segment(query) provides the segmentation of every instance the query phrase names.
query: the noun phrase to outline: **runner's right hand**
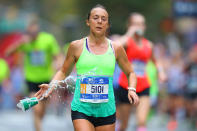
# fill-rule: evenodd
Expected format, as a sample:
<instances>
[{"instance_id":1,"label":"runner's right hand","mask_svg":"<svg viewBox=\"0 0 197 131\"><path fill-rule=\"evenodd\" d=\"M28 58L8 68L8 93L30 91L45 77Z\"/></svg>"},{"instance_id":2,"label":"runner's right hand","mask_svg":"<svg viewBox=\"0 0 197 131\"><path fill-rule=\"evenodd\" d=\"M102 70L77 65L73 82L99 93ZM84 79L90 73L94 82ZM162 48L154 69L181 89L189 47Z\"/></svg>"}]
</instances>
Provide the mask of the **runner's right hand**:
<instances>
[{"instance_id":1,"label":"runner's right hand","mask_svg":"<svg viewBox=\"0 0 197 131\"><path fill-rule=\"evenodd\" d=\"M137 30L138 28L134 26L130 26L127 31L126 35L130 37L132 37Z\"/></svg>"},{"instance_id":2,"label":"runner's right hand","mask_svg":"<svg viewBox=\"0 0 197 131\"><path fill-rule=\"evenodd\" d=\"M42 97L49 88L49 84L43 84L39 85L40 90L34 95L34 96L38 98L38 99ZM47 94L47 95L43 96L46 98L52 93L53 89L51 89Z\"/></svg>"}]
</instances>

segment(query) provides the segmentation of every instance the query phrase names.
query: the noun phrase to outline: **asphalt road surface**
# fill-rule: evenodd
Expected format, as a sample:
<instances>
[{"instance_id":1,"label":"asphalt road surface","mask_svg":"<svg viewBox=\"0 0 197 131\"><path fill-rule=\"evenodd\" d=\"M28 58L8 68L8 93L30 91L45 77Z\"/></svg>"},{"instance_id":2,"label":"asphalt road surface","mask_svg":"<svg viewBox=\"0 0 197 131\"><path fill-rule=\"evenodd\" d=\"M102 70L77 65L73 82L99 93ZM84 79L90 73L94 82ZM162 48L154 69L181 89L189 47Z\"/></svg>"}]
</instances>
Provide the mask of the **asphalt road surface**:
<instances>
[{"instance_id":1,"label":"asphalt road surface","mask_svg":"<svg viewBox=\"0 0 197 131\"><path fill-rule=\"evenodd\" d=\"M34 131L33 125L32 112L31 110L26 112L23 112L19 110L2 110L4 111L0 111L0 131ZM55 111L48 111L43 120L42 131L73 131L73 128L70 115L70 111L66 109L62 114L56 115L58 114L53 112ZM169 119L166 115L153 115L148 121L148 131L167 131L167 123ZM178 127L175 131L197 131L189 122L185 120L182 120L178 122ZM130 116L129 126L127 130L128 131L135 131L135 118L133 115L131 118Z\"/></svg>"}]
</instances>

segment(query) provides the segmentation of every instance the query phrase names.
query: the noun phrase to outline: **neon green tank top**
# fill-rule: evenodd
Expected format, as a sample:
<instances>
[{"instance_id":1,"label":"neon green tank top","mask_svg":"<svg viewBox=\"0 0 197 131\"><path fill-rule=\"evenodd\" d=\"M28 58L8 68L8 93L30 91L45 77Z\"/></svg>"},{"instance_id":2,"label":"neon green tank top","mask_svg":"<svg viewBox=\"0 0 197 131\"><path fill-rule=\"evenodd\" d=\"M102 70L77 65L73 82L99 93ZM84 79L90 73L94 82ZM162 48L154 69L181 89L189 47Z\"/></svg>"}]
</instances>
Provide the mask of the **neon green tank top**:
<instances>
[{"instance_id":1,"label":"neon green tank top","mask_svg":"<svg viewBox=\"0 0 197 131\"><path fill-rule=\"evenodd\" d=\"M71 104L71 110L81 112L89 116L100 117L104 117L109 116L114 114L116 110L115 106L115 102L113 88L113 74L115 66L115 56L109 40L108 48L107 52L101 55L96 55L88 51L86 44L87 38L85 38L83 48L82 54L80 56L76 64L77 74L78 75L76 85L74 96L73 100ZM94 96L94 98L100 98L96 100L97 101L92 100ZM90 81L93 80L95 81ZM100 84L101 86L98 85ZM87 90L86 88L87 85ZM105 90L108 89L107 91ZM101 94L96 94L99 93Z\"/></svg>"}]
</instances>

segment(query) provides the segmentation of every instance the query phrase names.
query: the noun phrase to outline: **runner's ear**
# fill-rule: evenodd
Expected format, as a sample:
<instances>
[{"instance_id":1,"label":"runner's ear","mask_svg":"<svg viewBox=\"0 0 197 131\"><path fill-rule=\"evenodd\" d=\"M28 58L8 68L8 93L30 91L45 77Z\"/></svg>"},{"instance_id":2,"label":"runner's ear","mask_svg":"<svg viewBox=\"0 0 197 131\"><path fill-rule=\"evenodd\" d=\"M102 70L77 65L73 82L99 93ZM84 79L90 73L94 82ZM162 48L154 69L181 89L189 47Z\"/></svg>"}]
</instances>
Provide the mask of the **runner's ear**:
<instances>
[{"instance_id":1,"label":"runner's ear","mask_svg":"<svg viewBox=\"0 0 197 131\"><path fill-rule=\"evenodd\" d=\"M89 26L90 24L89 25L89 20L86 20L86 25Z\"/></svg>"}]
</instances>

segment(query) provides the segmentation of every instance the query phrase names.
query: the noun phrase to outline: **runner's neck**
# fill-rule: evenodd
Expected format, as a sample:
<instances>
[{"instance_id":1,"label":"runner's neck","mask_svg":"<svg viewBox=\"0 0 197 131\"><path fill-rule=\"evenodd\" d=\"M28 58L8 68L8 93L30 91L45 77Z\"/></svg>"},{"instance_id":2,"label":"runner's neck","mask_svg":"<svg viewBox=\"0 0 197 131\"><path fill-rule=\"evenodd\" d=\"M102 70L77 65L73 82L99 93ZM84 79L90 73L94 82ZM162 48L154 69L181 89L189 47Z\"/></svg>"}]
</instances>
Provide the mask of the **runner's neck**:
<instances>
[{"instance_id":1,"label":"runner's neck","mask_svg":"<svg viewBox=\"0 0 197 131\"><path fill-rule=\"evenodd\" d=\"M88 38L90 42L91 43L95 43L97 45L102 44L106 42L106 37L104 36L100 36L100 37L93 35L95 34L90 33L90 36L89 34Z\"/></svg>"}]
</instances>

